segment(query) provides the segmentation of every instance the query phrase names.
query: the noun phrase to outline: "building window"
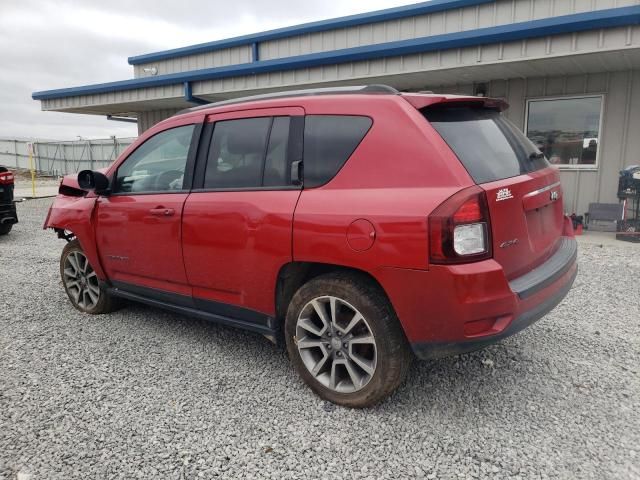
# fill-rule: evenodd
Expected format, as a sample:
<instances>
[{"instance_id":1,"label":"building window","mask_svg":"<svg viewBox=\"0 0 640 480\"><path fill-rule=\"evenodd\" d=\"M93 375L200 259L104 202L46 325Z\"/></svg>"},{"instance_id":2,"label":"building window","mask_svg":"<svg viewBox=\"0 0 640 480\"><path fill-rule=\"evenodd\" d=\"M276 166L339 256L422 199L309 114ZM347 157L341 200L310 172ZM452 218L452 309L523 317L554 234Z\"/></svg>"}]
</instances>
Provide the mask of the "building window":
<instances>
[{"instance_id":1,"label":"building window","mask_svg":"<svg viewBox=\"0 0 640 480\"><path fill-rule=\"evenodd\" d=\"M584 96L528 100L527 105L526 132L528 137L545 155L551 164L564 168L596 168L600 143L602 106L602 96Z\"/></svg>"}]
</instances>

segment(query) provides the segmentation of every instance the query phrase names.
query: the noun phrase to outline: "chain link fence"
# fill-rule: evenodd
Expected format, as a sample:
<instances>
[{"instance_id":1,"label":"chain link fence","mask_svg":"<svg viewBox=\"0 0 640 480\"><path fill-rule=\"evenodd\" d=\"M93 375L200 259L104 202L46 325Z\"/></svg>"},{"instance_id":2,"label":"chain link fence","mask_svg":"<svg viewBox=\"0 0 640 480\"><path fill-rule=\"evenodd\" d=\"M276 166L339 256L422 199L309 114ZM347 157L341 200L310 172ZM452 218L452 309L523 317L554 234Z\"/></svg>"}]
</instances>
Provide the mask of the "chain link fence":
<instances>
[{"instance_id":1,"label":"chain link fence","mask_svg":"<svg viewBox=\"0 0 640 480\"><path fill-rule=\"evenodd\" d=\"M29 150L31 145L33 156L33 167L39 174L60 176L78 172L85 169L96 169L106 167L111 164L136 138L111 138L107 139L80 140L74 141L33 141L17 139L0 139L0 165L22 169L30 169Z\"/></svg>"}]
</instances>

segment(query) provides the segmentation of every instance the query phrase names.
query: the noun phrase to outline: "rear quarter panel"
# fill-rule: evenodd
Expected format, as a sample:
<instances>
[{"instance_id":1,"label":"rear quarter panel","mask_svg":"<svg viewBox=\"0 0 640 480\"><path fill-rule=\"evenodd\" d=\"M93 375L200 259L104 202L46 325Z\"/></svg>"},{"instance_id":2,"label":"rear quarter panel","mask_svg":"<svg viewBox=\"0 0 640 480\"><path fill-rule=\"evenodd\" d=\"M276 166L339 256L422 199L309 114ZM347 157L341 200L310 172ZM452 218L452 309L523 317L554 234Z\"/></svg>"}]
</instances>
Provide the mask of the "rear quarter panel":
<instances>
[{"instance_id":1,"label":"rear quarter panel","mask_svg":"<svg viewBox=\"0 0 640 480\"><path fill-rule=\"evenodd\" d=\"M444 200L462 188L472 185L471 179L458 160L416 109L400 97L392 96L379 97L373 101L365 96L337 102L323 103L311 98L304 106L307 114L342 114L368 116L374 120L371 129L346 163L334 178L324 186L303 190L295 212L294 223L293 256L295 261L320 262L348 266L365 270L375 276L376 268L383 266L417 269L428 269L427 219L430 212ZM366 218L375 227L375 240L369 249L360 252L351 248L347 240L347 230L353 221Z\"/></svg>"}]
</instances>

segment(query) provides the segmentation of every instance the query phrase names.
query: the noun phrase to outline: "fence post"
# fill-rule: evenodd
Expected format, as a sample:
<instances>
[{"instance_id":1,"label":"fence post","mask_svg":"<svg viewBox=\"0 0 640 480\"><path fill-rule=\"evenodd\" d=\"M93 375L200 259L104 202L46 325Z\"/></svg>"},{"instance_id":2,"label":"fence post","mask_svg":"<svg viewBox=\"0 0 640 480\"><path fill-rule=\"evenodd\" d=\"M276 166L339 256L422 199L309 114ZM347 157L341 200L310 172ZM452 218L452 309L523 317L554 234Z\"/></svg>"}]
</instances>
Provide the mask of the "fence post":
<instances>
[{"instance_id":1,"label":"fence post","mask_svg":"<svg viewBox=\"0 0 640 480\"><path fill-rule=\"evenodd\" d=\"M42 171L42 167L41 162L39 156L38 142L36 140L32 145L33 150L33 154L35 158L36 170L41 171Z\"/></svg>"},{"instance_id":2,"label":"fence post","mask_svg":"<svg viewBox=\"0 0 640 480\"><path fill-rule=\"evenodd\" d=\"M111 138L113 139L113 153L112 153L114 162L118 157L118 141L116 136L114 134ZM110 159L111 161L111 156Z\"/></svg>"},{"instance_id":3,"label":"fence post","mask_svg":"<svg viewBox=\"0 0 640 480\"><path fill-rule=\"evenodd\" d=\"M89 140L87 141L89 160L90 170L94 170L94 162L93 158L92 145L91 140Z\"/></svg>"},{"instance_id":4,"label":"fence post","mask_svg":"<svg viewBox=\"0 0 640 480\"><path fill-rule=\"evenodd\" d=\"M29 167L31 172L32 192L32 198L36 198L35 185L35 174L33 154L34 152L34 147L33 143L28 143L27 145L29 157Z\"/></svg>"}]
</instances>

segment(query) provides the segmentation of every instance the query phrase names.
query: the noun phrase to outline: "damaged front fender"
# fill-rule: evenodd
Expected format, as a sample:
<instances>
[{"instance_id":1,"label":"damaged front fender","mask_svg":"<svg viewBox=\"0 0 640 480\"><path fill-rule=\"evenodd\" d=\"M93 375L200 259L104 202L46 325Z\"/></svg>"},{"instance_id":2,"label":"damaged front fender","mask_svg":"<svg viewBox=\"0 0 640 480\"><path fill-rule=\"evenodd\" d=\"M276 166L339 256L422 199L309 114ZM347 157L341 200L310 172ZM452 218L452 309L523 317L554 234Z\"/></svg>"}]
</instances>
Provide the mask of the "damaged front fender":
<instances>
[{"instance_id":1,"label":"damaged front fender","mask_svg":"<svg viewBox=\"0 0 640 480\"><path fill-rule=\"evenodd\" d=\"M105 281L107 279L101 264L96 247L94 221L94 213L97 201L97 197L92 195L82 196L70 196L59 194L55 199L48 212L43 228L46 229L54 229L59 232L64 231L72 232L74 237L78 240L83 250L99 279Z\"/></svg>"}]
</instances>

